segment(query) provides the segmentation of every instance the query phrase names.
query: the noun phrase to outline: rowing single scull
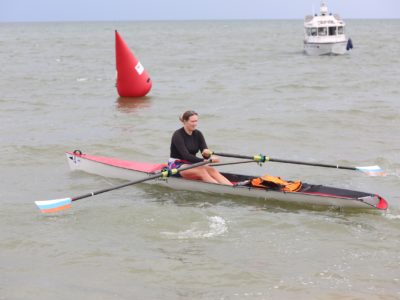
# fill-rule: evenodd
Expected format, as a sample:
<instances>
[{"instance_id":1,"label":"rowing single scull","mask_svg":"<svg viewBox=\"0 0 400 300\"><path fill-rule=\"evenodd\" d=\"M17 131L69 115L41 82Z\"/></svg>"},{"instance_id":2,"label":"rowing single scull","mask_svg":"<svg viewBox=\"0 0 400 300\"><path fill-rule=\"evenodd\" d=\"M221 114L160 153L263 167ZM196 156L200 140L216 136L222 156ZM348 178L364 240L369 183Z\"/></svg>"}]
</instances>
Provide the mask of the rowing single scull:
<instances>
[{"instance_id":1,"label":"rowing single scull","mask_svg":"<svg viewBox=\"0 0 400 300\"><path fill-rule=\"evenodd\" d=\"M144 183L156 184L174 189L199 192L225 194L262 199L266 201L271 201L275 200L300 204L308 204L322 206L345 207L366 209L385 210L389 207L386 200L380 196L376 194L357 191L314 184L302 183L301 189L295 192L285 192L280 190L260 188L246 185L236 184L232 186L185 179L179 176L173 176L166 179L160 176ZM139 180L147 175L151 176L163 170L167 166L164 164L158 164L130 161L107 157L84 154L79 151L66 152L67 159L72 170L78 170L106 177L126 180L130 181ZM257 177L255 176L244 175L228 173L221 173L233 183L244 182Z\"/></svg>"}]
</instances>

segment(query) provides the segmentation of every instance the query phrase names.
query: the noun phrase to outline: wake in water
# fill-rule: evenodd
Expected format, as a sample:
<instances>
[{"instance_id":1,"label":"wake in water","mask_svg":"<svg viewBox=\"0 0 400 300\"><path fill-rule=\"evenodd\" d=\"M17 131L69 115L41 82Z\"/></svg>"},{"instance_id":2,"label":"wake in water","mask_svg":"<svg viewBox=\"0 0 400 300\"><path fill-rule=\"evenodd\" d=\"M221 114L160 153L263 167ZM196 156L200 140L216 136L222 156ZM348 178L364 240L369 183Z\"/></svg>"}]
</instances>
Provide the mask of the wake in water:
<instances>
[{"instance_id":1,"label":"wake in water","mask_svg":"<svg viewBox=\"0 0 400 300\"><path fill-rule=\"evenodd\" d=\"M400 169L396 169L392 171L387 171L387 175L390 176L394 176L400 178Z\"/></svg>"},{"instance_id":2,"label":"wake in water","mask_svg":"<svg viewBox=\"0 0 400 300\"><path fill-rule=\"evenodd\" d=\"M222 217L218 216L214 216L212 217L208 217L208 228L205 230L201 229L201 225L197 222L192 224L191 228L183 231L175 232L162 232L162 234L170 238L179 239L195 239L210 238L222 235L228 230L226 222Z\"/></svg>"},{"instance_id":3,"label":"wake in water","mask_svg":"<svg viewBox=\"0 0 400 300\"><path fill-rule=\"evenodd\" d=\"M389 213L385 214L385 216L387 219L394 220L400 220L400 214L394 214Z\"/></svg>"}]
</instances>

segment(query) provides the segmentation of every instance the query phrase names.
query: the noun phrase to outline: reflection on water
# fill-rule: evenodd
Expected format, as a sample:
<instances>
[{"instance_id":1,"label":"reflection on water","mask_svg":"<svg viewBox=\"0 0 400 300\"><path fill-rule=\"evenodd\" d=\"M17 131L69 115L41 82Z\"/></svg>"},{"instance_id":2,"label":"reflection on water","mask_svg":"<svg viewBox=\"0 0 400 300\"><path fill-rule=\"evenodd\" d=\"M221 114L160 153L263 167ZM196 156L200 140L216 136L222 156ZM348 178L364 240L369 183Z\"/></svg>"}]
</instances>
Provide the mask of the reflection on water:
<instances>
[{"instance_id":1,"label":"reflection on water","mask_svg":"<svg viewBox=\"0 0 400 300\"><path fill-rule=\"evenodd\" d=\"M128 113L132 113L143 108L151 107L150 106L151 102L150 101L151 97L146 96L138 98L134 97L118 97L116 101L117 105L117 109L122 112Z\"/></svg>"}]
</instances>

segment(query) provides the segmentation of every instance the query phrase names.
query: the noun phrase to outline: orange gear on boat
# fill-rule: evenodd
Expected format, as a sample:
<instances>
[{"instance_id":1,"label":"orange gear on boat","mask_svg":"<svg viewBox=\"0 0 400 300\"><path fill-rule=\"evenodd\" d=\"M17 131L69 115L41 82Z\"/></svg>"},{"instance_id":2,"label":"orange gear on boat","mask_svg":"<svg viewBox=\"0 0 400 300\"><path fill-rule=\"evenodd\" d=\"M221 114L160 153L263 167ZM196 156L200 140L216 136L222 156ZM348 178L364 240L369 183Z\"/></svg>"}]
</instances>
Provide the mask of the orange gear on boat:
<instances>
[{"instance_id":1,"label":"orange gear on boat","mask_svg":"<svg viewBox=\"0 0 400 300\"><path fill-rule=\"evenodd\" d=\"M264 176L257 178L252 179L251 182L251 186L265 188L278 189L285 192L295 192L301 189L302 185L301 181L289 182L284 180L279 177L277 177L269 175L264 175Z\"/></svg>"}]
</instances>

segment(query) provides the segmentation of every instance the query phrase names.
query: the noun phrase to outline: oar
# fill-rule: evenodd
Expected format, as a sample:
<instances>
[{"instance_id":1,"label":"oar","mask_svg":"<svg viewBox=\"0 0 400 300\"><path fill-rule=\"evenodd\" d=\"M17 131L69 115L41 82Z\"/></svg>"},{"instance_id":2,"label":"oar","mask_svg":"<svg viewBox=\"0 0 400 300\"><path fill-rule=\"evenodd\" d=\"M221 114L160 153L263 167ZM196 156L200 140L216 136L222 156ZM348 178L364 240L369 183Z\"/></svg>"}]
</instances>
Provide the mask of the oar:
<instances>
[{"instance_id":1,"label":"oar","mask_svg":"<svg viewBox=\"0 0 400 300\"><path fill-rule=\"evenodd\" d=\"M35 203L43 213L51 213L63 210L71 207L73 201L75 201L93 196L110 191L118 189L147 181L158 178L163 177L165 178L183 171L187 170L201 166L211 163L211 159L182 168L162 171L150 176L147 176L141 179L130 182L109 188L96 191L85 194L78 196L69 198L57 199L53 200L35 201Z\"/></svg>"},{"instance_id":2,"label":"oar","mask_svg":"<svg viewBox=\"0 0 400 300\"><path fill-rule=\"evenodd\" d=\"M276 162L294 164L323 167L340 169L353 170L364 172L370 176L385 176L386 174L380 167L376 165L374 166L354 167L334 165L329 164L315 163L306 162L290 160L286 160L273 158L260 154L261 155L248 156L235 154L223 153L219 153L213 152L212 154L225 157L229 157L245 159L251 159L257 162L263 163L268 161L272 162Z\"/></svg>"},{"instance_id":3,"label":"oar","mask_svg":"<svg viewBox=\"0 0 400 300\"><path fill-rule=\"evenodd\" d=\"M211 166L222 166L238 164L252 163L256 162L252 159L250 160L239 161L224 163L213 163L209 165Z\"/></svg>"}]
</instances>

